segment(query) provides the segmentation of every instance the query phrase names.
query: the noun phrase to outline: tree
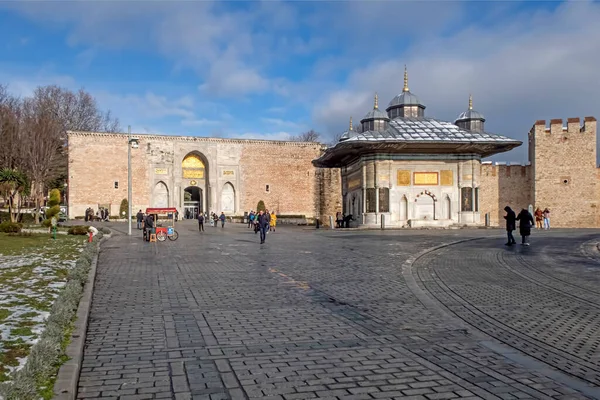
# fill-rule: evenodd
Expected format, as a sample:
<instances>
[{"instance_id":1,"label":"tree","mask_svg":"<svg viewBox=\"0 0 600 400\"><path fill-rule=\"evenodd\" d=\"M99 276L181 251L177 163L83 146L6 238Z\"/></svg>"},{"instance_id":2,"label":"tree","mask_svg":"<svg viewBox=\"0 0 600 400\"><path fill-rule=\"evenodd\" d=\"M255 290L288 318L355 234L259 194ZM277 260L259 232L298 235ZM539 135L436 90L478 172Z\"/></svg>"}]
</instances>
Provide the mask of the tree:
<instances>
[{"instance_id":1,"label":"tree","mask_svg":"<svg viewBox=\"0 0 600 400\"><path fill-rule=\"evenodd\" d=\"M120 202L119 217L121 218L127 215L128 215L128 200L126 199L122 199L121 204Z\"/></svg>"},{"instance_id":2,"label":"tree","mask_svg":"<svg viewBox=\"0 0 600 400\"><path fill-rule=\"evenodd\" d=\"M52 189L49 194L47 205L49 207L46 212L46 218L51 219L60 213L60 206L61 197L59 189Z\"/></svg>"},{"instance_id":3,"label":"tree","mask_svg":"<svg viewBox=\"0 0 600 400\"><path fill-rule=\"evenodd\" d=\"M114 132L119 130L119 121L111 116L111 112L100 112L96 100L81 88L77 93L54 85L36 88L32 97L20 99L11 96L5 86L0 86L0 160L0 168L16 169L27 175L32 184L31 192L36 203L36 220L39 219L38 211L47 188L64 187L67 177L67 130L104 131Z\"/></svg>"},{"instance_id":4,"label":"tree","mask_svg":"<svg viewBox=\"0 0 600 400\"><path fill-rule=\"evenodd\" d=\"M262 211L260 210L265 211L266 209L266 208L265 204L263 200L260 200L257 205L257 209L256 207L257 212Z\"/></svg>"},{"instance_id":5,"label":"tree","mask_svg":"<svg viewBox=\"0 0 600 400\"><path fill-rule=\"evenodd\" d=\"M29 187L29 183L26 175L19 170L7 168L0 169L0 189L5 197L8 199L9 211L11 222L18 222L20 214L20 202L22 195L26 195Z\"/></svg>"},{"instance_id":6,"label":"tree","mask_svg":"<svg viewBox=\"0 0 600 400\"><path fill-rule=\"evenodd\" d=\"M321 136L320 133L317 132L311 129L312 130L291 137L292 142L293 141L304 142L318 142Z\"/></svg>"}]
</instances>

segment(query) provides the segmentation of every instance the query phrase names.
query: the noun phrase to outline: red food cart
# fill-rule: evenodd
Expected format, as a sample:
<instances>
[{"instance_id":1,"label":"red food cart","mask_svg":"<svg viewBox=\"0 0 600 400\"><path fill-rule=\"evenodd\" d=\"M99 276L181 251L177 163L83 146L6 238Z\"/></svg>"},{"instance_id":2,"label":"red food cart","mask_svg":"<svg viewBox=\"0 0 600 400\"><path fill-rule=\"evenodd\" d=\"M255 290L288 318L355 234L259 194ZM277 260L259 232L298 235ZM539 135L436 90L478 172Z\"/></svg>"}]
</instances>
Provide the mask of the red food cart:
<instances>
[{"instance_id":1,"label":"red food cart","mask_svg":"<svg viewBox=\"0 0 600 400\"><path fill-rule=\"evenodd\" d=\"M153 215L157 240L162 242L168 239L174 241L178 239L178 233L175 229L175 213L177 212L176 208L146 208L146 215Z\"/></svg>"}]
</instances>

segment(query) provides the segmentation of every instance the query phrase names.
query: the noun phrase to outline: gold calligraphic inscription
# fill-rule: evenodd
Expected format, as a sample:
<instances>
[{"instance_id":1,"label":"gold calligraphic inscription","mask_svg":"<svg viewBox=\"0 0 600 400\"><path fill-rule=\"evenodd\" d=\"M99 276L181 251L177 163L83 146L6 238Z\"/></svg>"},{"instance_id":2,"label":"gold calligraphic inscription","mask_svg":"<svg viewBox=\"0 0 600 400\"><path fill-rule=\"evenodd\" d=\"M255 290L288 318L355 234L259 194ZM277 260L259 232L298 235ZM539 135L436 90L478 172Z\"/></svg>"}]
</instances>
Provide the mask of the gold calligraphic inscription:
<instances>
[{"instance_id":1,"label":"gold calligraphic inscription","mask_svg":"<svg viewBox=\"0 0 600 400\"><path fill-rule=\"evenodd\" d=\"M453 171L451 170L442 170L440 174L440 184L443 186L452 186L453 184Z\"/></svg>"},{"instance_id":2,"label":"gold calligraphic inscription","mask_svg":"<svg viewBox=\"0 0 600 400\"><path fill-rule=\"evenodd\" d=\"M167 175L168 171L167 168L155 168L155 171L154 171L156 175Z\"/></svg>"},{"instance_id":3,"label":"gold calligraphic inscription","mask_svg":"<svg viewBox=\"0 0 600 400\"><path fill-rule=\"evenodd\" d=\"M182 168L186 169L187 168L198 169L202 168L204 170L205 166L203 162L199 156L194 154L189 154L191 155L186 156L182 162Z\"/></svg>"},{"instance_id":4,"label":"gold calligraphic inscription","mask_svg":"<svg viewBox=\"0 0 600 400\"><path fill-rule=\"evenodd\" d=\"M203 179L204 177L204 169L184 169L183 172L183 177L189 179L194 178L199 179Z\"/></svg>"},{"instance_id":5,"label":"gold calligraphic inscription","mask_svg":"<svg viewBox=\"0 0 600 400\"><path fill-rule=\"evenodd\" d=\"M233 170L223 170L222 173L223 176L233 176L235 174Z\"/></svg>"},{"instance_id":6,"label":"gold calligraphic inscription","mask_svg":"<svg viewBox=\"0 0 600 400\"><path fill-rule=\"evenodd\" d=\"M472 179L472 175L470 174L466 175L463 175L462 178L463 181L471 181Z\"/></svg>"},{"instance_id":7,"label":"gold calligraphic inscription","mask_svg":"<svg viewBox=\"0 0 600 400\"><path fill-rule=\"evenodd\" d=\"M353 178L348 180L348 190L350 191L359 188L361 185L361 179L359 178Z\"/></svg>"},{"instance_id":8,"label":"gold calligraphic inscription","mask_svg":"<svg viewBox=\"0 0 600 400\"><path fill-rule=\"evenodd\" d=\"M410 186L410 171L406 170L398 170L397 173L397 186Z\"/></svg>"},{"instance_id":9,"label":"gold calligraphic inscription","mask_svg":"<svg viewBox=\"0 0 600 400\"><path fill-rule=\"evenodd\" d=\"M439 176L437 172L414 172L413 176L414 184L417 185L438 185L438 180Z\"/></svg>"}]
</instances>

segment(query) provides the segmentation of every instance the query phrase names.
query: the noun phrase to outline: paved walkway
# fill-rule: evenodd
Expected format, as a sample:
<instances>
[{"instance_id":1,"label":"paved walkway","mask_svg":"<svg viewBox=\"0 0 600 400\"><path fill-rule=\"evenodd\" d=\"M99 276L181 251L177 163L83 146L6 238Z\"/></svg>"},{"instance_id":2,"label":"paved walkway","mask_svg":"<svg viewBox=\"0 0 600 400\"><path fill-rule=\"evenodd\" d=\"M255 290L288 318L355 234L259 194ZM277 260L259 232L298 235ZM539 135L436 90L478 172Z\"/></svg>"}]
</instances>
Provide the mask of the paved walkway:
<instances>
[{"instance_id":1,"label":"paved walkway","mask_svg":"<svg viewBox=\"0 0 600 400\"><path fill-rule=\"evenodd\" d=\"M139 235L130 238L117 235L102 245L78 398L130 399L350 399L479 399L600 399L600 257L592 245L600 236L598 231L552 231L533 234L531 247L504 248L500 230L402 231L333 231L282 227L268 236L266 245L259 245L259 237L240 225L227 225L225 229L207 227L207 232L199 234L192 223L182 223L179 241L155 244L143 243ZM478 239L424 252L441 244L474 238Z\"/></svg>"}]
</instances>

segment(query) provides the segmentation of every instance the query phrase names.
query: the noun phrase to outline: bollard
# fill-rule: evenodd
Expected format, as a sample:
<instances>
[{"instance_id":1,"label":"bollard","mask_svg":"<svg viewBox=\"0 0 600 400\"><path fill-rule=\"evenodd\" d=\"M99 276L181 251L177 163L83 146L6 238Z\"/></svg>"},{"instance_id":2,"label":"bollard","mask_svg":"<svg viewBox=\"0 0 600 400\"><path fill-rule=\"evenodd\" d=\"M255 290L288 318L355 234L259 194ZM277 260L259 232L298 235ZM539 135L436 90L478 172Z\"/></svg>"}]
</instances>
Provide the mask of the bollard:
<instances>
[{"instance_id":1,"label":"bollard","mask_svg":"<svg viewBox=\"0 0 600 400\"><path fill-rule=\"evenodd\" d=\"M334 229L334 223L333 216L329 216L330 228L330 229Z\"/></svg>"},{"instance_id":2,"label":"bollard","mask_svg":"<svg viewBox=\"0 0 600 400\"><path fill-rule=\"evenodd\" d=\"M89 232L88 242L92 242L93 240L93 233L91 232Z\"/></svg>"},{"instance_id":3,"label":"bollard","mask_svg":"<svg viewBox=\"0 0 600 400\"><path fill-rule=\"evenodd\" d=\"M55 241L56 237L56 234L57 228L55 227L53 227L53 238Z\"/></svg>"},{"instance_id":4,"label":"bollard","mask_svg":"<svg viewBox=\"0 0 600 400\"><path fill-rule=\"evenodd\" d=\"M320 229L320 222L318 218L316 220L316 229Z\"/></svg>"},{"instance_id":5,"label":"bollard","mask_svg":"<svg viewBox=\"0 0 600 400\"><path fill-rule=\"evenodd\" d=\"M384 230L385 228L385 216L383 213L381 216L381 229Z\"/></svg>"},{"instance_id":6,"label":"bollard","mask_svg":"<svg viewBox=\"0 0 600 400\"><path fill-rule=\"evenodd\" d=\"M486 213L485 216L485 226L488 227L490 226L490 213Z\"/></svg>"}]
</instances>

